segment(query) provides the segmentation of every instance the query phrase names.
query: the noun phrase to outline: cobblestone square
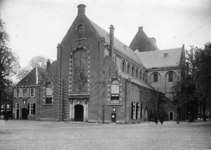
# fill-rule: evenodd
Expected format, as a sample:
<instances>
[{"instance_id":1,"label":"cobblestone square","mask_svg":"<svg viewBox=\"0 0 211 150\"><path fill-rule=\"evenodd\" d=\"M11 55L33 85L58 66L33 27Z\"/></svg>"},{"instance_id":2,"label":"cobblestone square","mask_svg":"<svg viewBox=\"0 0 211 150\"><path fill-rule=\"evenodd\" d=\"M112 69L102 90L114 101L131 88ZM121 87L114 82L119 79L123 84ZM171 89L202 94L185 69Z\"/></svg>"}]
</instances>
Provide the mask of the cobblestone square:
<instances>
[{"instance_id":1,"label":"cobblestone square","mask_svg":"<svg viewBox=\"0 0 211 150\"><path fill-rule=\"evenodd\" d=\"M190 123L186 122L180 122L180 124L176 124L176 122L164 122L164 125L159 124L157 125L152 122L148 122L137 124L109 124L87 123L58 122L36 121L12 120L6 121L0 119L0 150L138 150L142 149L149 150L147 149L165 150L176 149L174 150L183 149L185 150L190 149L211 149L211 121Z\"/></svg>"}]
</instances>

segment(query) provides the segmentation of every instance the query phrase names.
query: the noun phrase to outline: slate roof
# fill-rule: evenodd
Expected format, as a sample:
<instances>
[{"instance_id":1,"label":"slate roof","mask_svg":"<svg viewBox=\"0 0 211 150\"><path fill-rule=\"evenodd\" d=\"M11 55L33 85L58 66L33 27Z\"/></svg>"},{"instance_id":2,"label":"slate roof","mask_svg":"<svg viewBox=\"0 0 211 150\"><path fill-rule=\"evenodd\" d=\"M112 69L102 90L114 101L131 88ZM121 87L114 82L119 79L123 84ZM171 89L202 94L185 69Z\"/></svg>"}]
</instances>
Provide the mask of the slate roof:
<instances>
[{"instance_id":1,"label":"slate roof","mask_svg":"<svg viewBox=\"0 0 211 150\"><path fill-rule=\"evenodd\" d=\"M29 86L36 85L44 80L45 74L45 69L40 67L36 67L30 71L24 78L20 80L16 86Z\"/></svg>"},{"instance_id":2,"label":"slate roof","mask_svg":"<svg viewBox=\"0 0 211 150\"><path fill-rule=\"evenodd\" d=\"M142 62L147 69L157 67L157 68L162 67L171 67L178 66L182 55L183 48L182 47L180 48L169 49L156 51L140 52L137 49L135 52L139 57L142 61ZM167 53L167 56L165 57L164 58L164 53Z\"/></svg>"},{"instance_id":3,"label":"slate roof","mask_svg":"<svg viewBox=\"0 0 211 150\"><path fill-rule=\"evenodd\" d=\"M135 51L137 49L141 52L148 51L152 51L159 50L159 49L156 44L153 43L148 37L143 30L143 27L139 27L139 29L137 33L131 43L129 47L133 50Z\"/></svg>"},{"instance_id":4,"label":"slate roof","mask_svg":"<svg viewBox=\"0 0 211 150\"><path fill-rule=\"evenodd\" d=\"M134 53L134 51L120 41L114 37L114 46L115 50L120 51L118 52L122 53L138 63L139 64L143 66L144 67L141 61L138 56ZM93 22L94 21L89 20L90 22L93 26L99 35L100 37L104 37L106 42L109 43L110 43L110 37L109 33Z\"/></svg>"},{"instance_id":5,"label":"slate roof","mask_svg":"<svg viewBox=\"0 0 211 150\"><path fill-rule=\"evenodd\" d=\"M122 77L127 79L130 78L131 80L131 82L135 83L143 87L153 90L155 90L153 87L146 83L144 81L131 76L132 75L129 75L123 72L119 72L119 73Z\"/></svg>"}]
</instances>

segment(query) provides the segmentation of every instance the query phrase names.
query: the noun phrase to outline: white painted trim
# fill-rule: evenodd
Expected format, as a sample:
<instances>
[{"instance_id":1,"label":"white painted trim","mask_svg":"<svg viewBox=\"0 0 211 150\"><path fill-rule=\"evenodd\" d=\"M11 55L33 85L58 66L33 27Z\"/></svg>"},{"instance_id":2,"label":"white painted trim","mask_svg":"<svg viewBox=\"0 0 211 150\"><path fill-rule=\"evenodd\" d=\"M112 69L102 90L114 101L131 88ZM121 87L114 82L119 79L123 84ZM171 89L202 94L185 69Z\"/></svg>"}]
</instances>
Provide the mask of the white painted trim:
<instances>
[{"instance_id":1,"label":"white painted trim","mask_svg":"<svg viewBox=\"0 0 211 150\"><path fill-rule=\"evenodd\" d=\"M36 86L38 83L38 70L36 66Z\"/></svg>"}]
</instances>

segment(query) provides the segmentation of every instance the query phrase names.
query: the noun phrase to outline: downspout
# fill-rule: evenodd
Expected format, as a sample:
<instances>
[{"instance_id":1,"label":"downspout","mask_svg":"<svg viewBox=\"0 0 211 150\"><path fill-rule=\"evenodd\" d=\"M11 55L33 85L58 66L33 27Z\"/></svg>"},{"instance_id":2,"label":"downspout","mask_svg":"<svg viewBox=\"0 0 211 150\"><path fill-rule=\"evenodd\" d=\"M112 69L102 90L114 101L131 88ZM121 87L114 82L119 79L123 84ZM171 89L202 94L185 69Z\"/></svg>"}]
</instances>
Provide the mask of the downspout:
<instances>
[{"instance_id":1,"label":"downspout","mask_svg":"<svg viewBox=\"0 0 211 150\"><path fill-rule=\"evenodd\" d=\"M100 95L99 97L100 91L100 85L99 87L100 81L100 62L99 64L100 56L100 41L98 41L98 123L100 120Z\"/></svg>"},{"instance_id":2,"label":"downspout","mask_svg":"<svg viewBox=\"0 0 211 150\"><path fill-rule=\"evenodd\" d=\"M127 123L127 79L125 79L125 123Z\"/></svg>"}]
</instances>

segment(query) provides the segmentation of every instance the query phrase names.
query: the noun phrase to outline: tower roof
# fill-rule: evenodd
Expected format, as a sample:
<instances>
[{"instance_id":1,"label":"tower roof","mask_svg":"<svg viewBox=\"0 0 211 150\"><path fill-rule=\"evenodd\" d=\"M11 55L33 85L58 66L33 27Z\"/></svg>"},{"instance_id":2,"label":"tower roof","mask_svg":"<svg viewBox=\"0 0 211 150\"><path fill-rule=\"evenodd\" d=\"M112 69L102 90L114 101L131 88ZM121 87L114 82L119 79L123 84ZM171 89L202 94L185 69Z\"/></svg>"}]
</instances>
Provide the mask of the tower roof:
<instances>
[{"instance_id":1,"label":"tower roof","mask_svg":"<svg viewBox=\"0 0 211 150\"><path fill-rule=\"evenodd\" d=\"M133 50L137 50L137 48L140 52L149 51L154 51L159 50L159 49L155 43L150 40L143 30L143 27L139 27L139 29L137 33L131 43L129 47Z\"/></svg>"}]
</instances>

